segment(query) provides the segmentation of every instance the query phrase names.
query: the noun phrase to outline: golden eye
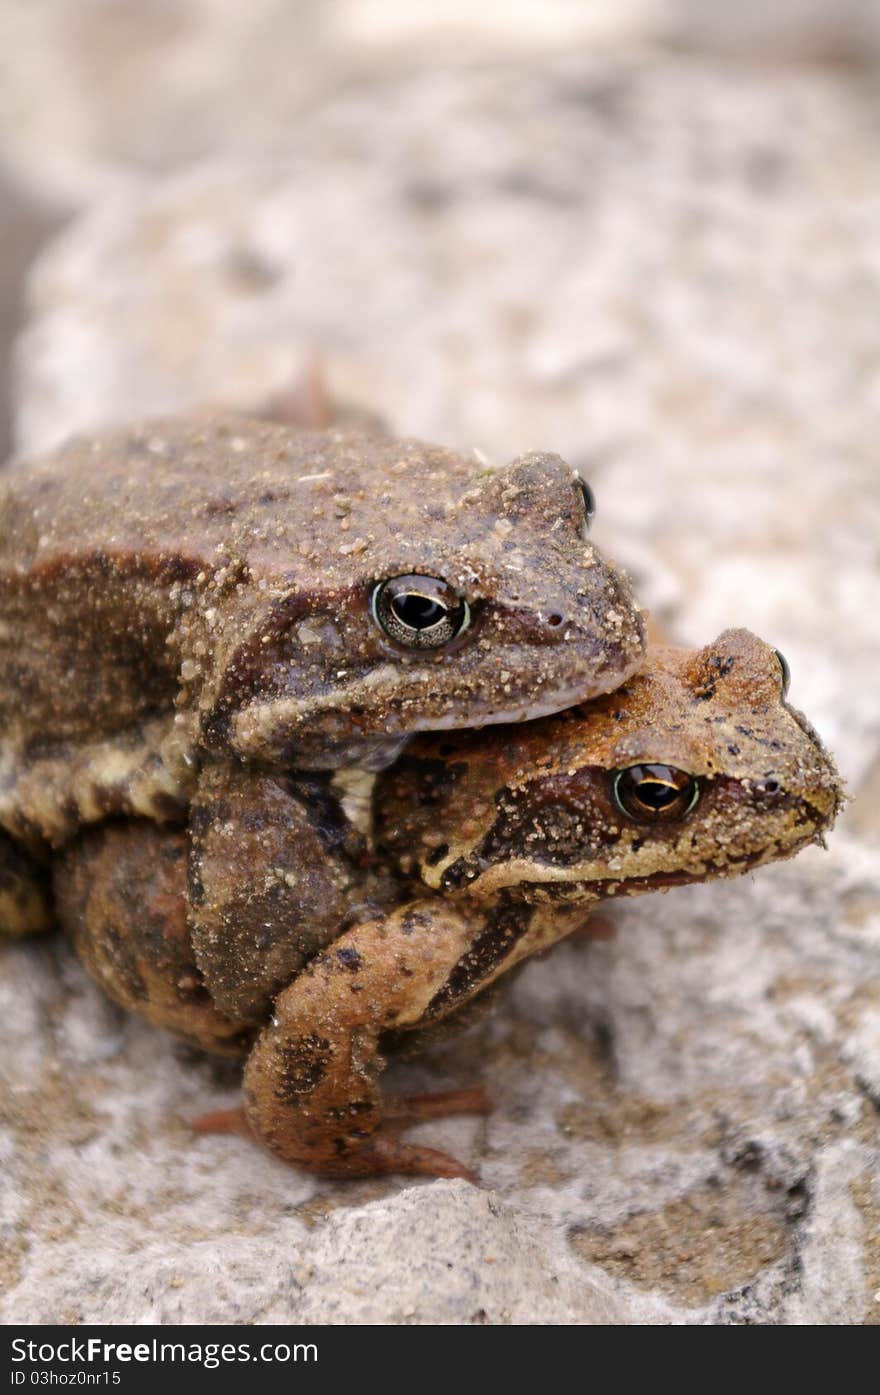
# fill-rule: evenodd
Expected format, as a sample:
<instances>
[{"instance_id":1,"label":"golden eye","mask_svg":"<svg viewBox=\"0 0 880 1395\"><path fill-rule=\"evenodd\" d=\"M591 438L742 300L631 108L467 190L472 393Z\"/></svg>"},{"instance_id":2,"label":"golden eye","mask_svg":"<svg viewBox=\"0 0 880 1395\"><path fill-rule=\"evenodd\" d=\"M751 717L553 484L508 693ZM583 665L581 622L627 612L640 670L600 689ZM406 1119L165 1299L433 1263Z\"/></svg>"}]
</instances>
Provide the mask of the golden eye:
<instances>
[{"instance_id":1,"label":"golden eye","mask_svg":"<svg viewBox=\"0 0 880 1395\"><path fill-rule=\"evenodd\" d=\"M615 772L613 780L613 795L618 808L629 817L639 822L672 821L684 817L696 804L700 792L698 781L685 771L663 764L638 764Z\"/></svg>"},{"instance_id":2,"label":"golden eye","mask_svg":"<svg viewBox=\"0 0 880 1395\"><path fill-rule=\"evenodd\" d=\"M412 649L433 649L445 646L465 630L470 622L470 609L466 600L441 579L409 573L377 583L371 596L371 613L375 621L390 638L402 646Z\"/></svg>"},{"instance_id":3,"label":"golden eye","mask_svg":"<svg viewBox=\"0 0 880 1395\"><path fill-rule=\"evenodd\" d=\"M596 511L596 503L594 494L589 484L578 475L574 478L576 485L582 497L584 506L584 519L581 526L584 537L588 532Z\"/></svg>"},{"instance_id":4,"label":"golden eye","mask_svg":"<svg viewBox=\"0 0 880 1395\"><path fill-rule=\"evenodd\" d=\"M781 678L782 694L783 698L787 697L790 685L791 674L789 665L784 655L778 649L774 649L774 654L779 664L781 672Z\"/></svg>"}]
</instances>

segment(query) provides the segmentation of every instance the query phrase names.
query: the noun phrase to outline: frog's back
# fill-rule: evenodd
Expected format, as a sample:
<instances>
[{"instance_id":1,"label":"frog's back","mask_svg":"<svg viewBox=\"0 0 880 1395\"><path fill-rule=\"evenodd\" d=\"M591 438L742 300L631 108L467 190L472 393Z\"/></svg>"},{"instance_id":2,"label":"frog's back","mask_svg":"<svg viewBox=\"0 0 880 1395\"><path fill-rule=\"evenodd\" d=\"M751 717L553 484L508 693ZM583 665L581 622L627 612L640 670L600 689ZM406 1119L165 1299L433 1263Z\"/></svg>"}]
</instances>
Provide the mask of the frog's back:
<instances>
[{"instance_id":1,"label":"frog's back","mask_svg":"<svg viewBox=\"0 0 880 1395\"><path fill-rule=\"evenodd\" d=\"M114 809L113 787L141 763L178 766L155 774L163 797L144 796L141 812L153 815L183 802L187 762L166 757L171 728L187 698L181 675L181 622L229 601L245 629L249 613L309 583L319 562L323 586L344 588L348 570L344 540L352 507L351 490L374 505L397 468L411 477L417 498L420 475L464 485L469 469L453 451L356 432L311 432L233 416L160 421L88 439L75 439L46 457L13 463L0 479L0 825L64 825L85 813L35 806L34 786L65 772L64 784L86 784L84 803ZM194 723L185 719L176 743L181 752L195 741Z\"/></svg>"},{"instance_id":2,"label":"frog's back","mask_svg":"<svg viewBox=\"0 0 880 1395\"><path fill-rule=\"evenodd\" d=\"M344 571L345 562L319 550L338 541L348 515L368 512L371 528L396 538L424 522L424 485L442 502L453 488L460 491L474 474L474 465L455 452L421 442L356 431L304 431L254 419L207 417L153 422L118 433L74 440L43 458L13 463L0 478L0 569L36 578L60 575L66 565L94 557L113 560L120 569L156 559L175 565L182 577L229 556L270 570L273 563L288 576L307 575L307 562L320 556L322 567ZM384 514L382 494L394 505L393 518ZM394 476L406 477L407 491L395 489Z\"/></svg>"},{"instance_id":3,"label":"frog's back","mask_svg":"<svg viewBox=\"0 0 880 1395\"><path fill-rule=\"evenodd\" d=\"M177 658L166 641L186 608L203 596L206 606L236 586L240 599L252 585L261 595L313 585L318 564L323 589L345 588L351 568L344 539L359 500L369 502L372 546L377 528L400 538L428 477L438 495L453 482L463 488L470 472L463 458L441 448L357 432L312 432L239 417L156 421L121 433L75 440L43 458L11 465L0 479L0 595L4 676L0 683L0 731L9 719L11 705L27 707L29 725L46 738L109 730L116 712L120 728L128 725L134 712L152 709L177 691ZM394 493L392 475L405 473L411 488Z\"/></svg>"},{"instance_id":4,"label":"frog's back","mask_svg":"<svg viewBox=\"0 0 880 1395\"><path fill-rule=\"evenodd\" d=\"M12 464L0 479L0 824L16 835L64 839L83 822L126 811L157 817L184 813L200 745L270 765L352 763L373 744L381 754L416 730L520 720L614 688L637 667L643 651L643 624L624 580L602 560L586 536L585 492L574 471L556 456L529 455L494 473L441 446L358 431L304 431L254 419L207 416L159 421L70 443L44 458Z\"/></svg>"}]
</instances>

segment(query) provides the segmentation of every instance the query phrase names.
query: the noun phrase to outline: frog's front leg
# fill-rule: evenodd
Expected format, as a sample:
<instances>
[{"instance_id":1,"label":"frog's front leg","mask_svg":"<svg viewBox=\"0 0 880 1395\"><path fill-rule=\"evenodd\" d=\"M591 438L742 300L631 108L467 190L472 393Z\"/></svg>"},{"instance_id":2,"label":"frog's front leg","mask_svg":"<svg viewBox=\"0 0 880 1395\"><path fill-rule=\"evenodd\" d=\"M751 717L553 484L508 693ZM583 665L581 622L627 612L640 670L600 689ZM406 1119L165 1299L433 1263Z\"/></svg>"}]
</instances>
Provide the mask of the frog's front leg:
<instances>
[{"instance_id":1,"label":"frog's front leg","mask_svg":"<svg viewBox=\"0 0 880 1395\"><path fill-rule=\"evenodd\" d=\"M53 918L47 874L31 856L5 834L0 831L0 940L17 938L47 930L53 923Z\"/></svg>"},{"instance_id":2,"label":"frog's front leg","mask_svg":"<svg viewBox=\"0 0 880 1395\"><path fill-rule=\"evenodd\" d=\"M331 940L354 908L379 892L374 876L368 880L366 843L347 814L331 773L281 772L271 774L219 761L202 769L190 813L190 845L188 875L189 921L194 956L218 1008L233 1018L260 1026L267 1020L274 998L312 956Z\"/></svg>"},{"instance_id":3,"label":"frog's front leg","mask_svg":"<svg viewBox=\"0 0 880 1395\"><path fill-rule=\"evenodd\" d=\"M455 905L436 898L416 902L347 932L324 951L278 996L271 1024L258 1037L245 1068L245 1117L252 1132L272 1151L288 1161L326 1175L347 1176L383 1173L421 1173L443 1177L471 1176L464 1166L444 1153L405 1142L397 1136L403 1124L415 1119L487 1107L482 1091L464 1091L383 1105L377 1082L384 1063L379 1052L383 1033L425 1025L451 1013L519 960L555 941L584 920L584 912L548 912L526 905L501 902L487 908L462 901Z\"/></svg>"}]
</instances>

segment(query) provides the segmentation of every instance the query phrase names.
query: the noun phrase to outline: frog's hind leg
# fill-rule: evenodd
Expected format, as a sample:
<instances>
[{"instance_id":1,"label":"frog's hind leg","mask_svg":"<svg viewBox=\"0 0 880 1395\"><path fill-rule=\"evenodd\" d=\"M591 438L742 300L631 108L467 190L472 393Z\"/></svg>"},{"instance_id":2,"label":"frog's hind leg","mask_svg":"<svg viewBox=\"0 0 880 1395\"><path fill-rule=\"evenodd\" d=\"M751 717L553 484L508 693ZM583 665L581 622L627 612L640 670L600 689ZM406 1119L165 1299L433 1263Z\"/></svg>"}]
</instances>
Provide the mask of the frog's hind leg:
<instances>
[{"instance_id":1,"label":"frog's hind leg","mask_svg":"<svg viewBox=\"0 0 880 1395\"><path fill-rule=\"evenodd\" d=\"M324 365L318 354L313 352L308 357L298 377L283 391L275 396L265 405L261 414L274 421L314 430L324 430L334 424L335 408L330 399Z\"/></svg>"},{"instance_id":2,"label":"frog's hind leg","mask_svg":"<svg viewBox=\"0 0 880 1395\"><path fill-rule=\"evenodd\" d=\"M276 1001L272 1022L258 1037L245 1068L245 1111L250 1128L270 1150L290 1162L330 1176L408 1173L471 1178L470 1171L453 1157L403 1141L398 1135L407 1122L458 1112L485 1112L489 1105L482 1091L471 1090L383 1103L378 1087L382 1035L425 1025L451 1011L534 948L531 908L462 913L448 902L436 899L414 903L348 931L316 957Z\"/></svg>"},{"instance_id":3,"label":"frog's hind leg","mask_svg":"<svg viewBox=\"0 0 880 1395\"><path fill-rule=\"evenodd\" d=\"M340 400L330 393L324 362L316 350L309 354L296 377L285 387L258 408L257 414L269 420L292 426L316 430L323 430L333 427L356 427L386 434L388 425L376 413L348 400Z\"/></svg>"},{"instance_id":4,"label":"frog's hind leg","mask_svg":"<svg viewBox=\"0 0 880 1395\"><path fill-rule=\"evenodd\" d=\"M48 874L31 856L4 833L0 831L0 940L18 938L49 929L54 923Z\"/></svg>"},{"instance_id":5,"label":"frog's hind leg","mask_svg":"<svg viewBox=\"0 0 880 1395\"><path fill-rule=\"evenodd\" d=\"M185 833L133 818L87 832L56 858L54 885L59 922L68 933L88 974L121 1006L207 1050L221 1054L240 1054L250 1034L216 1009L195 961L187 919L187 882L188 840Z\"/></svg>"}]
</instances>

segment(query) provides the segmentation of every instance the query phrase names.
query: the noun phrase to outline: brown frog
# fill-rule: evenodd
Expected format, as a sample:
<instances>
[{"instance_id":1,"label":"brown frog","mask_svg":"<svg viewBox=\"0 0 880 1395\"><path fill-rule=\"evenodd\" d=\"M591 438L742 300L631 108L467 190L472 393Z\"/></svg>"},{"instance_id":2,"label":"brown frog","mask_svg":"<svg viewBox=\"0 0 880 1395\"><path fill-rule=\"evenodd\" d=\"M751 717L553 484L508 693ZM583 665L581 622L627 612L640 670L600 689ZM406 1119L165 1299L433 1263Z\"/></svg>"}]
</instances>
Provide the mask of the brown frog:
<instances>
[{"instance_id":1,"label":"brown frog","mask_svg":"<svg viewBox=\"0 0 880 1395\"><path fill-rule=\"evenodd\" d=\"M748 871L822 839L841 803L841 786L833 764L810 725L786 703L787 679L777 653L748 632L731 630L703 650L651 649L648 668L612 695L528 725L421 738L376 781L375 806L382 854L371 861L329 775L254 774L248 796L222 794L223 771L206 807L196 805L188 833L135 821L84 834L55 864L58 911L89 971L117 1001L213 1051L247 1050L244 1111L203 1120L205 1128L244 1127L281 1158L321 1173L342 1176L390 1172L469 1176L457 1160L399 1138L406 1121L487 1105L479 1089L389 1103L379 1096L380 1053L390 1038L448 1017L516 964L582 926L595 902Z\"/></svg>"},{"instance_id":2,"label":"brown frog","mask_svg":"<svg viewBox=\"0 0 880 1395\"><path fill-rule=\"evenodd\" d=\"M38 878L40 860L86 825L122 815L182 821L204 764L227 762L227 786L248 770L386 765L413 732L531 719L614 688L642 662L643 620L624 581L586 538L593 502L588 488L558 456L529 454L494 472L441 447L357 430L305 431L267 421L211 415L168 420L71 443L44 458L12 464L0 480L0 937L38 928L49 919Z\"/></svg>"}]
</instances>

